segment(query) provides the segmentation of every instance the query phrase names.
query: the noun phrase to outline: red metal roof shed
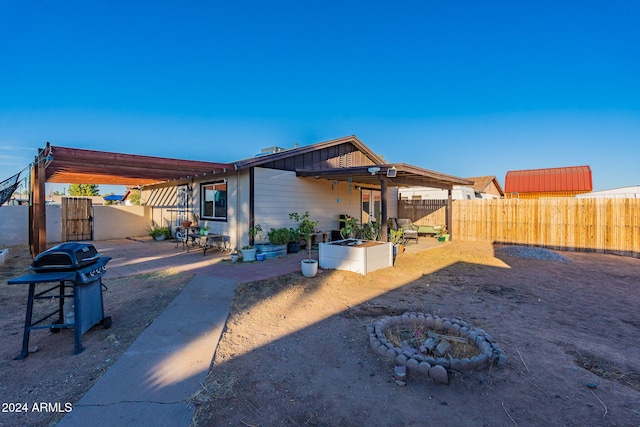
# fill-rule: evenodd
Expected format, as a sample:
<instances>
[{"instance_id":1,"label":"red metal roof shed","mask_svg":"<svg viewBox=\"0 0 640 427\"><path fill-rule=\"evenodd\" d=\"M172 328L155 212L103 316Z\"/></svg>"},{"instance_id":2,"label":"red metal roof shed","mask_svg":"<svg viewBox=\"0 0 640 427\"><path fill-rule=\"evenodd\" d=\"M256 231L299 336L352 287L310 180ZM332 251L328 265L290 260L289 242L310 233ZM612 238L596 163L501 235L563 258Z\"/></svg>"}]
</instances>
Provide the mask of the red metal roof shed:
<instances>
[{"instance_id":1,"label":"red metal roof shed","mask_svg":"<svg viewBox=\"0 0 640 427\"><path fill-rule=\"evenodd\" d=\"M526 170L507 171L505 182L505 193L553 192L587 192L592 191L593 187L592 182L592 173L589 166L573 166L571 167L566 167Z\"/></svg>"}]
</instances>

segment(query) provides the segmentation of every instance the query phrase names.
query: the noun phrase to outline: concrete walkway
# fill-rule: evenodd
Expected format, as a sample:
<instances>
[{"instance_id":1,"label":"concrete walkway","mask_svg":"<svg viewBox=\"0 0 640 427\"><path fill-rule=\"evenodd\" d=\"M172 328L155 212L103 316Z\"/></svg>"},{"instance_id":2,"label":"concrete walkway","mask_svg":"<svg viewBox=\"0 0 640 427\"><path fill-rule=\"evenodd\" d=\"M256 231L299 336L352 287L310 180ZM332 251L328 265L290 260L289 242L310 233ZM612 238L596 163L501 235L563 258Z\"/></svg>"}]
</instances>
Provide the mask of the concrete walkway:
<instances>
[{"instance_id":1,"label":"concrete walkway","mask_svg":"<svg viewBox=\"0 0 640 427\"><path fill-rule=\"evenodd\" d=\"M300 261L308 256L304 252L262 262L242 263L230 263L228 254L209 250L204 257L202 250L184 251L171 242L158 242L144 238L138 241L128 239L94 242L99 253L113 257L107 266L106 278L121 277L170 269L194 273L195 277L167 308L74 406L72 411L58 423L58 427L182 426L189 427L194 411L188 400L200 389L206 377L230 310L230 305L238 283L263 279L300 270ZM411 245L410 252L428 249L438 245L435 239L421 239L420 245ZM312 255L317 260L317 251ZM105 295L105 306L109 295Z\"/></svg>"},{"instance_id":2,"label":"concrete walkway","mask_svg":"<svg viewBox=\"0 0 640 427\"><path fill-rule=\"evenodd\" d=\"M167 308L74 406L72 410L57 425L61 427L80 426L86 427L133 426L190 426L194 409L187 400L200 389L208 373L213 356L226 321L237 284L242 281L257 280L300 270L300 260L306 256L299 253L282 258L259 262L234 264L228 261L229 255L209 250L204 257L202 250L192 250L187 253L170 242L156 242L152 240L123 240L94 242L99 253L113 257L108 265L106 279L169 269L196 273L195 277Z\"/></svg>"}]
</instances>

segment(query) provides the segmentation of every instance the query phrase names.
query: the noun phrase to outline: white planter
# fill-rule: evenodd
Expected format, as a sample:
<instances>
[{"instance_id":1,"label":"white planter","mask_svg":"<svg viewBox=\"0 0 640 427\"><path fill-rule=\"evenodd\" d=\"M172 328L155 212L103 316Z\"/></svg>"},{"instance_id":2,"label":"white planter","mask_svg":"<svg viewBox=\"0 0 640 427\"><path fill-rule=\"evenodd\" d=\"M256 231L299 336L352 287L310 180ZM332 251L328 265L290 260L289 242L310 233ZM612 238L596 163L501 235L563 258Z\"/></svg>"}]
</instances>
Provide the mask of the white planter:
<instances>
[{"instance_id":1,"label":"white planter","mask_svg":"<svg viewBox=\"0 0 640 427\"><path fill-rule=\"evenodd\" d=\"M392 243L372 241L354 241L346 238L346 240L327 243L321 243L319 246L319 257L320 267L324 269L335 269L351 271L364 275L375 270L393 266L393 247ZM354 244L349 245L345 244L350 242Z\"/></svg>"},{"instance_id":2,"label":"white planter","mask_svg":"<svg viewBox=\"0 0 640 427\"><path fill-rule=\"evenodd\" d=\"M318 260L306 259L301 261L301 265L302 275L306 277L314 277L317 275L318 265Z\"/></svg>"},{"instance_id":3,"label":"white planter","mask_svg":"<svg viewBox=\"0 0 640 427\"><path fill-rule=\"evenodd\" d=\"M256 248L252 248L250 249L242 249L243 261L246 262L255 261L256 259Z\"/></svg>"}]
</instances>

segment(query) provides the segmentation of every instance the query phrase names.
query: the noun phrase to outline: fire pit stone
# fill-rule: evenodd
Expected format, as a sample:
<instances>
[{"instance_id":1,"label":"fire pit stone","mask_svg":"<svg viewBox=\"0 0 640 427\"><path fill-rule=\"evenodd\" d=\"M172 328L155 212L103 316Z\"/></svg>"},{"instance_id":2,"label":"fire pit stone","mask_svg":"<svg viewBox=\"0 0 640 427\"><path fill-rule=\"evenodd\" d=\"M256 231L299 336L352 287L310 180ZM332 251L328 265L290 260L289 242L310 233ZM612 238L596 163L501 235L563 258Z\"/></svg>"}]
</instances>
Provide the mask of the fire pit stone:
<instances>
[{"instance_id":1,"label":"fire pit stone","mask_svg":"<svg viewBox=\"0 0 640 427\"><path fill-rule=\"evenodd\" d=\"M464 320L442 318L434 314L408 312L400 316L384 317L373 323L367 325L367 332L370 338L370 346L374 352L386 358L393 359L397 364L427 375L442 383L449 383L445 378L447 369L458 371L466 371L483 368L492 363L503 367L507 359L504 352L492 336L480 328L473 328ZM468 349L470 345L473 349L472 353L468 351L460 357L452 357L454 347ZM415 344L410 346L409 341Z\"/></svg>"}]
</instances>

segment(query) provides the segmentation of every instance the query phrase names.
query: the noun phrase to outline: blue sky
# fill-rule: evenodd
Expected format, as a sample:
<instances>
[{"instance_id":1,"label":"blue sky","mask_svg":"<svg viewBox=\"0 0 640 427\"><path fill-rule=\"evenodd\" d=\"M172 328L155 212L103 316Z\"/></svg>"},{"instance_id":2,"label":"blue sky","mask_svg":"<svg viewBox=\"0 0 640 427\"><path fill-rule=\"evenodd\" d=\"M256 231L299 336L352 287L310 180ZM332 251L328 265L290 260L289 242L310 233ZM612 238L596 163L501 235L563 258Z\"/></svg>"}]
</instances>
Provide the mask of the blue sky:
<instances>
[{"instance_id":1,"label":"blue sky","mask_svg":"<svg viewBox=\"0 0 640 427\"><path fill-rule=\"evenodd\" d=\"M265 147L304 145L354 134L389 162L402 162L462 177L494 174L503 186L507 170L583 165L591 165L596 190L640 184L640 2L632 1L418 1L225 2L209 1L0 1L0 181L25 168L47 141L61 146L146 155L225 162L251 157Z\"/></svg>"}]
</instances>

